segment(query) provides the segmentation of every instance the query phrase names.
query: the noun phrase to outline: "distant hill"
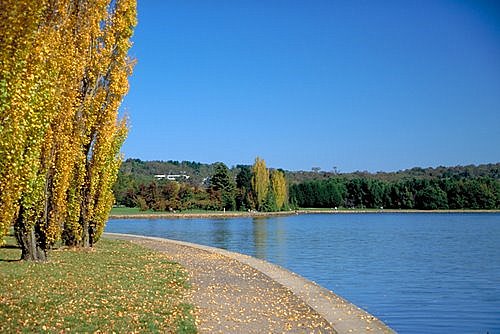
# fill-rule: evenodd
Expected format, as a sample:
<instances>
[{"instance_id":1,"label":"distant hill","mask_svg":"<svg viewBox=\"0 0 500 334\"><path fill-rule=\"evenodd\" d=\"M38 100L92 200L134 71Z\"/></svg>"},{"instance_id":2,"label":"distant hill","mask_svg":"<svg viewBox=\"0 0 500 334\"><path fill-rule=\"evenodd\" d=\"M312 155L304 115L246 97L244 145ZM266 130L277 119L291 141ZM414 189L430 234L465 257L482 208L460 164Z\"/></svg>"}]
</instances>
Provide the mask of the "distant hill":
<instances>
[{"instance_id":1,"label":"distant hill","mask_svg":"<svg viewBox=\"0 0 500 334\"><path fill-rule=\"evenodd\" d=\"M143 182L151 181L155 179L155 175L185 175L189 176L188 183L195 185L199 185L203 183L203 180L213 174L214 168L214 164L207 164L185 161L180 162L171 160L167 161L143 161L139 159L127 159L121 164L120 173L127 176L131 176Z\"/></svg>"},{"instance_id":2,"label":"distant hill","mask_svg":"<svg viewBox=\"0 0 500 334\"><path fill-rule=\"evenodd\" d=\"M371 173L364 171L358 171L350 173L343 173L316 171L284 171L289 184L294 184L310 180L316 180L327 179L335 176L339 176L345 178L357 178L361 177L371 179L376 179L386 181L394 181L411 178L422 179L434 179L451 178L460 179L464 178L487 177L495 179L500 179L500 163L489 164L445 167L444 166L423 168L417 167L395 172L383 172ZM202 185L204 181L214 173L214 164L209 164L186 161L143 161L139 159L127 159L122 164L120 171L121 177L125 176L144 183L155 179L155 175L186 175L190 177L184 181L190 184L198 186ZM243 165L230 166L230 171L235 177Z\"/></svg>"},{"instance_id":3,"label":"distant hill","mask_svg":"<svg viewBox=\"0 0 500 334\"><path fill-rule=\"evenodd\" d=\"M362 172L358 172L343 174L343 176L362 177L372 177L376 179L391 181L410 178L423 179L432 179L453 178L460 179L482 177L490 177L494 179L500 179L500 163L496 163L494 164L484 164L478 165L456 166L450 167L440 166L435 168L431 167L424 168L418 167L395 172L380 172L374 173Z\"/></svg>"}]
</instances>

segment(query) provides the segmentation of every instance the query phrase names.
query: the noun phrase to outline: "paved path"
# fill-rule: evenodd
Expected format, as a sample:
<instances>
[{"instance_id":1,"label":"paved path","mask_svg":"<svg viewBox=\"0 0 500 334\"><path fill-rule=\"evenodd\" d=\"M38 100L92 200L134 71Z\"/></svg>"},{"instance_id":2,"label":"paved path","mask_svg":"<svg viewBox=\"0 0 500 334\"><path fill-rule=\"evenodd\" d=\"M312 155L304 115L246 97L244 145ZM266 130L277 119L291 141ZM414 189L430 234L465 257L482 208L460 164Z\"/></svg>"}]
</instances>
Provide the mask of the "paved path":
<instances>
[{"instance_id":1,"label":"paved path","mask_svg":"<svg viewBox=\"0 0 500 334\"><path fill-rule=\"evenodd\" d=\"M201 333L380 333L394 333L377 319L327 290L293 273L264 261L244 255L206 246L165 239L106 233L106 237L132 241L152 249L166 253L174 261L179 263L189 271L192 288L191 302L195 305L198 330Z\"/></svg>"}]
</instances>

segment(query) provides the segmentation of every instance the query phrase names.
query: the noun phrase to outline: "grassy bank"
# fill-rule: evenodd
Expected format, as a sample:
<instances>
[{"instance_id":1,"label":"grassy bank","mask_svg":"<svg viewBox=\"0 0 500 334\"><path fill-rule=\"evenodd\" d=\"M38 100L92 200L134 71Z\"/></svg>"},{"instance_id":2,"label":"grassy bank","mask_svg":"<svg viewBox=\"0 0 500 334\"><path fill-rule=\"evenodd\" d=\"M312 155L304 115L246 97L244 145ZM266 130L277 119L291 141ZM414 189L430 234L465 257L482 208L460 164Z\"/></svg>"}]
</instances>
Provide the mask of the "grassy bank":
<instances>
[{"instance_id":1,"label":"grassy bank","mask_svg":"<svg viewBox=\"0 0 500 334\"><path fill-rule=\"evenodd\" d=\"M188 291L187 274L179 265L171 262L162 254L150 251L131 243L120 241L102 240L90 251L66 249L51 251L49 263L30 263L18 261L20 257L20 250L14 247L11 237L6 247L0 249L0 333L21 332L120 332L167 332L192 333L196 331L190 305L184 302Z\"/></svg>"},{"instance_id":2,"label":"grassy bank","mask_svg":"<svg viewBox=\"0 0 500 334\"><path fill-rule=\"evenodd\" d=\"M198 210L190 209L192 210L174 211L173 212L167 211L160 211L148 210L142 211L138 208L122 207L113 207L110 213L111 216L130 215L140 215L163 214L173 214L171 215L180 214L220 214L229 213L227 214L235 213L233 214L240 213L247 213L240 211L226 211L204 210Z\"/></svg>"},{"instance_id":3,"label":"grassy bank","mask_svg":"<svg viewBox=\"0 0 500 334\"><path fill-rule=\"evenodd\" d=\"M132 208L121 207L112 209L109 218L112 219L168 219L191 218L224 218L247 217L258 217L279 216L295 214L295 211L269 212L262 212L230 211L199 210L193 210L175 211L171 212L167 211L153 211L151 210L141 211L137 208Z\"/></svg>"}]
</instances>

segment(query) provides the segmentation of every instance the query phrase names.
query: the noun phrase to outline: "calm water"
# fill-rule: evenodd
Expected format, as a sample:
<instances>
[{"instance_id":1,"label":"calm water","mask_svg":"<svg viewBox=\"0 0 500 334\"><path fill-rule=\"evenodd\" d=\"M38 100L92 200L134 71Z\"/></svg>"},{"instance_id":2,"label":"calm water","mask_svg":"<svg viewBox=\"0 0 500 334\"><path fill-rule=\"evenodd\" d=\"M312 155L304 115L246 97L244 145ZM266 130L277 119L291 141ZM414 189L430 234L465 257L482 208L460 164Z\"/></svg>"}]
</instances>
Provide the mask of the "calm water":
<instances>
[{"instance_id":1,"label":"calm water","mask_svg":"<svg viewBox=\"0 0 500 334\"><path fill-rule=\"evenodd\" d=\"M181 240L218 247L258 257L283 266L328 288L378 317L400 333L500 333L500 214L354 214L350 215L305 215L259 219L242 218L226 219L134 220L110 220L105 231L155 236Z\"/></svg>"}]
</instances>

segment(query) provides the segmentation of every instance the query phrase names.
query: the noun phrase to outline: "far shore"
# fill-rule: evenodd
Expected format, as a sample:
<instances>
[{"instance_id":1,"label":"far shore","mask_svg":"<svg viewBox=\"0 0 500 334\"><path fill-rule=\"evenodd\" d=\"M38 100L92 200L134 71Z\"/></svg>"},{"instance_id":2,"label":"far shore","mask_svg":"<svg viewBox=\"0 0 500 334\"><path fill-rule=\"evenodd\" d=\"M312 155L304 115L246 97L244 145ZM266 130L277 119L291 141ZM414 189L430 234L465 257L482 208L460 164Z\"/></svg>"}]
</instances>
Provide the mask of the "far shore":
<instances>
[{"instance_id":1,"label":"far shore","mask_svg":"<svg viewBox=\"0 0 500 334\"><path fill-rule=\"evenodd\" d=\"M379 214L398 213L440 213L444 214L449 213L500 213L500 210L433 210L379 209L300 209L295 210L276 212L262 212L252 211L248 212L240 211L231 211L227 212L219 211L209 212L211 211L201 212L144 212L128 213L112 212L108 219L170 219L193 218L231 218L248 217L253 218L266 217L285 216L311 214L371 214L375 213Z\"/></svg>"}]
</instances>

